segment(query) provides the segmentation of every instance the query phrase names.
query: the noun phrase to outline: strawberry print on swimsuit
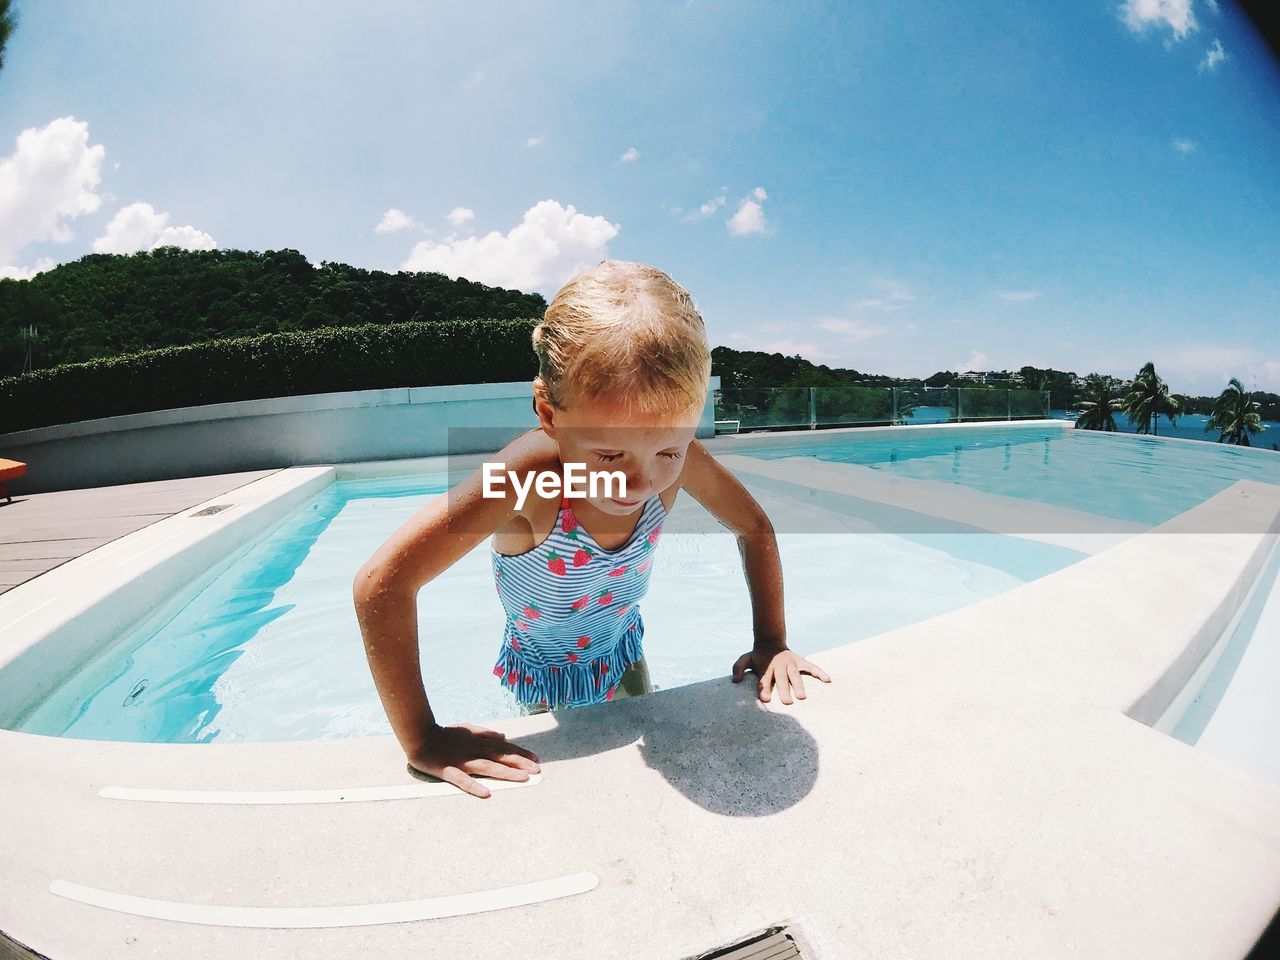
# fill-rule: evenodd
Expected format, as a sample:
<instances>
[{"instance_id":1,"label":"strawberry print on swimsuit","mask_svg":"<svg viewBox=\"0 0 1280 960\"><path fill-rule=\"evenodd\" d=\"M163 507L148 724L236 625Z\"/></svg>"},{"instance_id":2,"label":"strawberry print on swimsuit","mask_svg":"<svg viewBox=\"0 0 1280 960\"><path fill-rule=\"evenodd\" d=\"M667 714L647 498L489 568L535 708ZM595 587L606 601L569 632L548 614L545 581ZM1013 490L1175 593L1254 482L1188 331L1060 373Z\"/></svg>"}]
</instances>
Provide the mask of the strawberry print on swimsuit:
<instances>
[{"instance_id":1,"label":"strawberry print on swimsuit","mask_svg":"<svg viewBox=\"0 0 1280 960\"><path fill-rule=\"evenodd\" d=\"M646 501L630 539L614 552L602 549L578 522L569 500L563 497L552 533L534 549L518 555L500 555L492 545L490 551L496 589L507 613L503 642L492 673L524 704L580 706L612 700L623 670L642 656L643 623L638 603L645 594L666 511L657 493Z\"/></svg>"}]
</instances>

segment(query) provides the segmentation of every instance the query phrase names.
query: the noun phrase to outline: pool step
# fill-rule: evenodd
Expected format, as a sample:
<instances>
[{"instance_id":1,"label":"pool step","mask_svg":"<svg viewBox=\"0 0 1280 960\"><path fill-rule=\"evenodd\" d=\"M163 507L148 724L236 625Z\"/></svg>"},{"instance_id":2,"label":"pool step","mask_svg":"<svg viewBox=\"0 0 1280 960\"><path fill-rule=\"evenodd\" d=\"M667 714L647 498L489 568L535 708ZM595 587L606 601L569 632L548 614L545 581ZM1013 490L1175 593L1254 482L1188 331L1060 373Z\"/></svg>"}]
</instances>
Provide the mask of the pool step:
<instances>
[{"instance_id":1,"label":"pool step","mask_svg":"<svg viewBox=\"0 0 1280 960\"><path fill-rule=\"evenodd\" d=\"M945 532L982 531L1039 542L1092 556L1147 530L1147 526L1039 502L987 493L957 484L897 476L861 465L821 461L808 457L790 457L769 460L732 454L716 457L723 465L735 473L769 478L849 498L851 507L859 502L878 505L902 513L881 513L879 523L888 532ZM856 506L866 514L870 507Z\"/></svg>"}]
</instances>

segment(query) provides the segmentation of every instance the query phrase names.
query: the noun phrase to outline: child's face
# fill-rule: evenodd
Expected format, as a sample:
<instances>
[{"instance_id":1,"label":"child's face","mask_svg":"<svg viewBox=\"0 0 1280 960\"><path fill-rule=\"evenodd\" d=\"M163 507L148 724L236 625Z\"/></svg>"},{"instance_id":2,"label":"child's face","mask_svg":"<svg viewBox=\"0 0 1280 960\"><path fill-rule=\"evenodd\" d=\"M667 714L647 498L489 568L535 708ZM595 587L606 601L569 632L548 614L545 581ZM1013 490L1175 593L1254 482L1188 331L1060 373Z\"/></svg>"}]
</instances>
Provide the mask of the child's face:
<instances>
[{"instance_id":1,"label":"child's face","mask_svg":"<svg viewBox=\"0 0 1280 960\"><path fill-rule=\"evenodd\" d=\"M584 463L587 474L596 471L621 471L626 479L626 501L607 497L587 497L588 502L603 512L619 515L632 514L640 503L672 485L680 476L702 412L700 407L678 414L625 414L620 406L608 400L586 400L568 410L540 407L543 429L558 442L562 463Z\"/></svg>"}]
</instances>

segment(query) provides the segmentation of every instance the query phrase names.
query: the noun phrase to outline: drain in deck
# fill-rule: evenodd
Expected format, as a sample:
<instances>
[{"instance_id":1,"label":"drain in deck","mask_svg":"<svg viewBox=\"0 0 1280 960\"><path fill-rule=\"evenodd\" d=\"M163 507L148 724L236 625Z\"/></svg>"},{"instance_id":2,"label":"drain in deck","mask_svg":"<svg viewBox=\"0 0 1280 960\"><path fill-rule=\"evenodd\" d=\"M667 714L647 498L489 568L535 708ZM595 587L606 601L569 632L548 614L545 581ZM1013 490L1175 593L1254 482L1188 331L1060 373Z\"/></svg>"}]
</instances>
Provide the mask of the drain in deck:
<instances>
[{"instance_id":1,"label":"drain in deck","mask_svg":"<svg viewBox=\"0 0 1280 960\"><path fill-rule=\"evenodd\" d=\"M798 944L791 934L784 927L773 927L763 933L755 935L746 940L686 959L688 960L812 960L801 953Z\"/></svg>"},{"instance_id":2,"label":"drain in deck","mask_svg":"<svg viewBox=\"0 0 1280 960\"><path fill-rule=\"evenodd\" d=\"M192 517L200 517L213 515L231 507L233 504L219 504L210 506L190 515Z\"/></svg>"}]
</instances>

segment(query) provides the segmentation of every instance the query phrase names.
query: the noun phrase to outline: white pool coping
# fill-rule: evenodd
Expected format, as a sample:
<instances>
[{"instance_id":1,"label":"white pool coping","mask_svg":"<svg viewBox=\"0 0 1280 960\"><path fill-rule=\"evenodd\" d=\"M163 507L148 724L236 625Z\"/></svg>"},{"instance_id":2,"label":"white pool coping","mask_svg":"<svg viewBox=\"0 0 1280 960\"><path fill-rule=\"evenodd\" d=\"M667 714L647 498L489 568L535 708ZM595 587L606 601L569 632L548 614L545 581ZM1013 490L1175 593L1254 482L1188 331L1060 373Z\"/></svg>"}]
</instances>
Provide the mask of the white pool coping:
<instances>
[{"instance_id":1,"label":"white pool coping","mask_svg":"<svg viewBox=\"0 0 1280 960\"><path fill-rule=\"evenodd\" d=\"M790 639L833 675L830 686L806 678L807 699L791 705L756 702L751 685L715 680L598 707L490 723L539 753L540 780L481 800L446 791L423 795L390 736L293 743L165 745L60 739L0 730L0 753L13 785L0 799L0 930L57 960L139 957L435 955L682 958L777 922L798 923L818 957L1242 957L1280 902L1280 789L1152 729L1235 614L1280 532L1280 487L1242 480L1190 512L1040 579L949 613L850 645L828 636ZM118 574L101 562L47 593L19 626L77 623L91 603L66 589ZM589 875L598 882L575 892L517 902L531 884ZM136 541L117 556L154 551L187 563L177 538ZM333 477L317 474L280 483L299 502ZM259 489L241 513L269 526L270 489ZM432 913L450 898L478 896L473 914ZM1219 533L1226 518L1247 517L1253 533ZM11 603L76 560L5 595ZM24 652L6 629L0 648L7 661ZM350 926L308 927L327 916ZM140 590L125 576L115 591Z\"/></svg>"}]
</instances>

